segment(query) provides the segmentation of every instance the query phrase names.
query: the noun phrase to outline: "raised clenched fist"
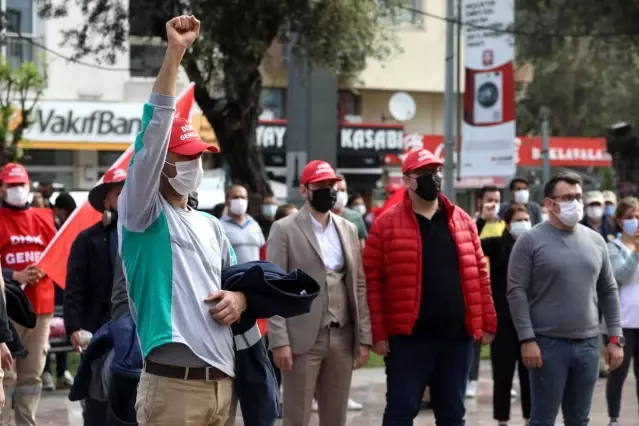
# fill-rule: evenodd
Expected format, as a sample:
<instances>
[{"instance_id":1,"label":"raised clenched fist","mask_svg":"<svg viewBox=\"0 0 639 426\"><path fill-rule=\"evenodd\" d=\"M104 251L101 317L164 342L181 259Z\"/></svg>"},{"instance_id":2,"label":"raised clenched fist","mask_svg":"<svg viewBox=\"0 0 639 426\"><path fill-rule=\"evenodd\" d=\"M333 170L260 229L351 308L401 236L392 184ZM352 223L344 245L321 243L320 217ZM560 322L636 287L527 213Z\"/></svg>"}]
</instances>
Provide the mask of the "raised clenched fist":
<instances>
[{"instance_id":1,"label":"raised clenched fist","mask_svg":"<svg viewBox=\"0 0 639 426\"><path fill-rule=\"evenodd\" d=\"M199 35L200 29L200 21L193 16L182 15L174 18L167 22L166 26L168 45L174 47L179 47L187 50Z\"/></svg>"}]
</instances>

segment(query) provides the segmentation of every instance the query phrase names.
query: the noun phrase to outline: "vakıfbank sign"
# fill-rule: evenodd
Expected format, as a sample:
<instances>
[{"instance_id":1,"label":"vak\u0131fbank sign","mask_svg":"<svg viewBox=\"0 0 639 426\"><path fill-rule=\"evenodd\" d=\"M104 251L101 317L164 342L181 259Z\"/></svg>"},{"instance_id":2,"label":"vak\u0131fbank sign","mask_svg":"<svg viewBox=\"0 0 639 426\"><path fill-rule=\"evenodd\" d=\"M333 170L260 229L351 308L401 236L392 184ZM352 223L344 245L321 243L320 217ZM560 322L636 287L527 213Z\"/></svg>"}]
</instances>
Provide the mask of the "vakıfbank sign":
<instances>
[{"instance_id":1,"label":"vak\u0131fbank sign","mask_svg":"<svg viewBox=\"0 0 639 426\"><path fill-rule=\"evenodd\" d=\"M141 127L142 104L132 103L40 101L31 118L33 123L23 136L26 141L75 142L132 143Z\"/></svg>"}]
</instances>

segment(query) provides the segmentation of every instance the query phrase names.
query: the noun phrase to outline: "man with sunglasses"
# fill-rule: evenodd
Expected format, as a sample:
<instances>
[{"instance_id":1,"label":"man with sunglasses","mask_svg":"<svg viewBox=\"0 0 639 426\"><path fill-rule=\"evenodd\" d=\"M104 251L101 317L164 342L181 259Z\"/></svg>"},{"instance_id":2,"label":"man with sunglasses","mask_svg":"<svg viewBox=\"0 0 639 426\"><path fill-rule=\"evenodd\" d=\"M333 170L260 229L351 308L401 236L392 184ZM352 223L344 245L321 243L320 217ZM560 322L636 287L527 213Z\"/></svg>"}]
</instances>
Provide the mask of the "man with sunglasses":
<instances>
[{"instance_id":1,"label":"man with sunglasses","mask_svg":"<svg viewBox=\"0 0 639 426\"><path fill-rule=\"evenodd\" d=\"M402 168L405 191L403 201L392 206L373 223L363 255L375 352L386 357L387 402L382 425L387 426L410 426L418 413L424 390L428 386L432 393L432 405L437 424L445 426L464 426L466 385L473 354L473 341L491 342L496 331L496 316L486 264L475 224L469 215L441 194L443 162L426 149L408 153Z\"/></svg>"},{"instance_id":2,"label":"man with sunglasses","mask_svg":"<svg viewBox=\"0 0 639 426\"><path fill-rule=\"evenodd\" d=\"M551 178L544 187L544 204L549 214L549 220L538 225L517 239L510 257L508 272L508 298L510 310L520 342L523 362L530 370L531 398L531 415L529 426L553 426L561 405L565 424L570 425L587 425L595 385L598 377L600 352L599 308L603 313L610 337L607 343L606 357L611 370L617 368L622 363L624 342L621 330L618 290L611 268L605 241L599 233L579 223L583 216L581 177L574 173L561 173Z\"/></svg>"}]
</instances>

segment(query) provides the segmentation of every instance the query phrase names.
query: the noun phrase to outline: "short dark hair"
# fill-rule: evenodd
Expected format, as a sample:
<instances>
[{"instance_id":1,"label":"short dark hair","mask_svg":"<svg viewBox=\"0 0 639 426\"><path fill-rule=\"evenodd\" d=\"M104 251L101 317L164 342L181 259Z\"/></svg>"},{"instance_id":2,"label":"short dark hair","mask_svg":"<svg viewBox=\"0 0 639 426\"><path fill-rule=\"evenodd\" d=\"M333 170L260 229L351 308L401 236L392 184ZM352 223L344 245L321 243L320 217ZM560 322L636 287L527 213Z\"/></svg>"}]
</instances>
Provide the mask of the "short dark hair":
<instances>
[{"instance_id":1,"label":"short dark hair","mask_svg":"<svg viewBox=\"0 0 639 426\"><path fill-rule=\"evenodd\" d=\"M478 198L483 199L483 198L486 193L495 192L500 192L500 190L497 186L491 185L486 185L488 186L483 186L480 190L478 196Z\"/></svg>"},{"instance_id":2,"label":"short dark hair","mask_svg":"<svg viewBox=\"0 0 639 426\"><path fill-rule=\"evenodd\" d=\"M516 176L518 177L513 178L510 183L509 186L510 191L514 190L515 184L518 183L524 183L529 186L530 185L528 179L525 179L527 178L520 176Z\"/></svg>"},{"instance_id":3,"label":"short dark hair","mask_svg":"<svg viewBox=\"0 0 639 426\"><path fill-rule=\"evenodd\" d=\"M545 184L544 189L544 197L548 198L552 198L554 194L554 191L558 183L563 182L567 183L571 185L582 185L583 180L580 175L574 172L561 172L551 177L551 179Z\"/></svg>"},{"instance_id":4,"label":"short dark hair","mask_svg":"<svg viewBox=\"0 0 639 426\"><path fill-rule=\"evenodd\" d=\"M289 211L298 208L293 204L285 204L278 206L278 207L275 214L274 220L276 221L285 217L289 215Z\"/></svg>"},{"instance_id":5,"label":"short dark hair","mask_svg":"<svg viewBox=\"0 0 639 426\"><path fill-rule=\"evenodd\" d=\"M503 219L506 224L510 224L513 218L516 213L521 212L529 213L529 212L528 208L524 205L523 204L511 203L508 207L503 217Z\"/></svg>"},{"instance_id":6,"label":"short dark hair","mask_svg":"<svg viewBox=\"0 0 639 426\"><path fill-rule=\"evenodd\" d=\"M76 203L72 196L65 192L61 192L55 200L54 207L64 210L70 213L76 208Z\"/></svg>"}]
</instances>

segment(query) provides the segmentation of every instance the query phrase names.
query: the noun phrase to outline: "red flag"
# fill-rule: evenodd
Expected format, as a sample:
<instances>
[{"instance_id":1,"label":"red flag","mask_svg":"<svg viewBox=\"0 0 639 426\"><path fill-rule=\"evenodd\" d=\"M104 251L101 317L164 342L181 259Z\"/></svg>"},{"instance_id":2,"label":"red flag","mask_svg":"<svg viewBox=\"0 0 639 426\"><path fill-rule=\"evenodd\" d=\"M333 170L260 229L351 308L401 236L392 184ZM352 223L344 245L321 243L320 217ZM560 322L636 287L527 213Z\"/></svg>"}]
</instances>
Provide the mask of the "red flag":
<instances>
[{"instance_id":1,"label":"red flag","mask_svg":"<svg viewBox=\"0 0 639 426\"><path fill-rule=\"evenodd\" d=\"M396 191L387 199L385 203L380 209L375 212L374 220L387 210L394 205L402 202L404 196L405 190L404 186Z\"/></svg>"},{"instance_id":2,"label":"red flag","mask_svg":"<svg viewBox=\"0 0 639 426\"><path fill-rule=\"evenodd\" d=\"M43 253L38 263L38 267L57 284L63 289L66 283L67 263L72 244L79 233L101 220L102 214L94 209L86 200L82 205L75 210L60 229ZM183 93L179 96L176 105L176 115L191 118L192 107L194 103L194 83L190 83ZM133 154L133 145L131 145L118 159L112 166L126 170ZM96 184L96 186L102 184L102 177Z\"/></svg>"}]
</instances>

